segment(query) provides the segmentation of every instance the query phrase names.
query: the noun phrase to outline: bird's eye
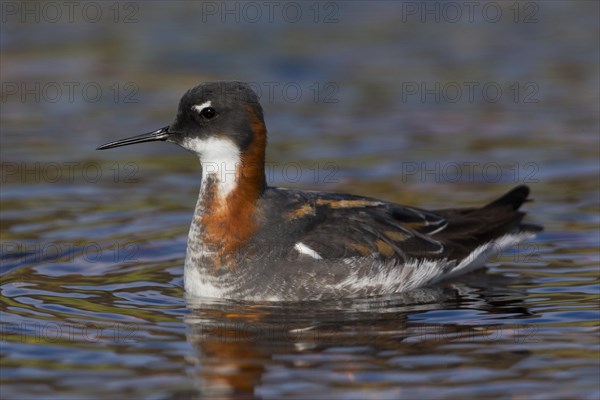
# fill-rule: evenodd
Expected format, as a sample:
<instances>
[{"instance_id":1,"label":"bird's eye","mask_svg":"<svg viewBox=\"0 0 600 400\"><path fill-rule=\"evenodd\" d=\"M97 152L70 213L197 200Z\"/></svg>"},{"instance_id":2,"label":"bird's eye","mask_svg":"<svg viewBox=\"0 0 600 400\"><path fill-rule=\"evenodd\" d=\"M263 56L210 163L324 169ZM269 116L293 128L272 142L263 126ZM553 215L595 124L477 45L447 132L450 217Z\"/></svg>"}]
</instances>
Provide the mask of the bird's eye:
<instances>
[{"instance_id":1,"label":"bird's eye","mask_svg":"<svg viewBox=\"0 0 600 400\"><path fill-rule=\"evenodd\" d=\"M210 119L214 117L216 114L216 112L214 108L210 107L205 107L207 108L202 109L200 114L201 114L202 117L206 119Z\"/></svg>"}]
</instances>

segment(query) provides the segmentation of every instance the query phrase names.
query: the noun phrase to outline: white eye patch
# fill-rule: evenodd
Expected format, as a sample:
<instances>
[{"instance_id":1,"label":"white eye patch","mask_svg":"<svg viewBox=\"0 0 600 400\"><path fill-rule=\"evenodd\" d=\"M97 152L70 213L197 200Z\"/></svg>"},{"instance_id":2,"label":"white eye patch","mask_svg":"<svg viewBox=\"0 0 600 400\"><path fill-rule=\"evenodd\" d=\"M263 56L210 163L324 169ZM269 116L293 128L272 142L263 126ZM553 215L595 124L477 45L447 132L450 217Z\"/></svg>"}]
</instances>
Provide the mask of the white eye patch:
<instances>
[{"instance_id":1,"label":"white eye patch","mask_svg":"<svg viewBox=\"0 0 600 400\"><path fill-rule=\"evenodd\" d=\"M192 109L199 113L201 113L203 109L207 108L211 106L211 102L210 100L201 104L192 106Z\"/></svg>"}]
</instances>

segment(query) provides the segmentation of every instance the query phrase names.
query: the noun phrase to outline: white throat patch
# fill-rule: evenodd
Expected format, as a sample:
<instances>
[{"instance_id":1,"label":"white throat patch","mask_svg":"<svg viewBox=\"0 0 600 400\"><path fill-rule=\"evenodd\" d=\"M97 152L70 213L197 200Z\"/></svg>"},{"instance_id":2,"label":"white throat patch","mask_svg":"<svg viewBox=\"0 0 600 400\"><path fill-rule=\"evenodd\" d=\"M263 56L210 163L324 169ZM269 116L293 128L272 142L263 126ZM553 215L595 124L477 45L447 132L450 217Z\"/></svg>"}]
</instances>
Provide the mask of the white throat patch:
<instances>
[{"instance_id":1,"label":"white throat patch","mask_svg":"<svg viewBox=\"0 0 600 400\"><path fill-rule=\"evenodd\" d=\"M229 139L211 137L206 139L194 138L185 138L182 143L181 146L195 153L199 158L202 165L202 182L205 183L208 176L211 176L217 180L218 184L218 192L220 197L225 198L234 190L237 184L237 168L241 160L240 149Z\"/></svg>"}]
</instances>

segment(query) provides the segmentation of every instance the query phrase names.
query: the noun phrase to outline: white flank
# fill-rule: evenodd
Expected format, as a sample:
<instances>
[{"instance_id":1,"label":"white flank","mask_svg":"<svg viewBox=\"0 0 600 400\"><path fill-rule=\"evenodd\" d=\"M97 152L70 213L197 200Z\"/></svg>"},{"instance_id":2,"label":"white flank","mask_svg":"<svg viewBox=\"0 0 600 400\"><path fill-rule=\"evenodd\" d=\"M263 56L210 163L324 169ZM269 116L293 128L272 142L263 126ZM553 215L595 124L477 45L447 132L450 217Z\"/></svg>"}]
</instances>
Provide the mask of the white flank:
<instances>
[{"instance_id":1,"label":"white flank","mask_svg":"<svg viewBox=\"0 0 600 400\"><path fill-rule=\"evenodd\" d=\"M204 109L211 106L211 102L210 100L201 104L192 106L192 109L198 112L199 114Z\"/></svg>"},{"instance_id":2,"label":"white flank","mask_svg":"<svg viewBox=\"0 0 600 400\"><path fill-rule=\"evenodd\" d=\"M469 272L482 266L491 259L500 255L501 251L531 238L535 237L535 233L531 232L521 232L514 234L508 234L482 245L478 247L465 258L455 267L450 270L449 274L443 276L442 278L454 277Z\"/></svg>"},{"instance_id":3,"label":"white flank","mask_svg":"<svg viewBox=\"0 0 600 400\"><path fill-rule=\"evenodd\" d=\"M398 265L394 262L388 262L382 265L372 260L357 257L343 260L348 264L358 266L370 261L372 265L372 269L366 274L358 274L358 268L353 268L352 272L338 285L352 292L360 292L364 290L370 291L374 294L392 293L405 291L428 285L442 274L446 265L448 264L447 260L412 260L402 265Z\"/></svg>"},{"instance_id":4,"label":"white flank","mask_svg":"<svg viewBox=\"0 0 600 400\"><path fill-rule=\"evenodd\" d=\"M233 142L227 139L210 137L205 139L197 138L187 138L183 140L182 147L194 152L199 158L201 162L203 171L202 181L206 183L206 178L211 175L216 178L219 183L218 193L221 198L226 198L235 188L237 184L237 167L240 162L240 150Z\"/></svg>"},{"instance_id":5,"label":"white flank","mask_svg":"<svg viewBox=\"0 0 600 400\"><path fill-rule=\"evenodd\" d=\"M536 236L530 232L522 232L515 234L508 234L478 247L459 263L453 266L454 262L446 259L437 260L421 259L413 259L402 265L395 265L392 261L383 265L374 263L370 273L358 273L359 269L355 269L341 282L340 286L355 292L370 290L375 294L400 292L426 286L467 273L482 266L489 260L498 256L502 250ZM343 260L346 264L359 266L369 262L368 258L352 257Z\"/></svg>"},{"instance_id":6,"label":"white flank","mask_svg":"<svg viewBox=\"0 0 600 400\"><path fill-rule=\"evenodd\" d=\"M323 258L314 250L307 246L301 242L299 242L294 245L295 249L301 254L307 255L313 258L319 260Z\"/></svg>"}]
</instances>

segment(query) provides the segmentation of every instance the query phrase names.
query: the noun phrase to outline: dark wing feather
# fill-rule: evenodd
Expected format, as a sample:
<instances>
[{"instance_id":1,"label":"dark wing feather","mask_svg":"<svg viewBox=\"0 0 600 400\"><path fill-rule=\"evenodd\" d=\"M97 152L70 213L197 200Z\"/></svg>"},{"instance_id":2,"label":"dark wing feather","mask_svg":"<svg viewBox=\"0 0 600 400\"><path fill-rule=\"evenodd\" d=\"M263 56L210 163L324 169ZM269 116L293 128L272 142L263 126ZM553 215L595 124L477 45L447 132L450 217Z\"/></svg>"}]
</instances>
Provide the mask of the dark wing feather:
<instances>
[{"instance_id":1,"label":"dark wing feather","mask_svg":"<svg viewBox=\"0 0 600 400\"><path fill-rule=\"evenodd\" d=\"M528 187L520 186L493 202L481 208L459 209L449 209L430 211L398 205L371 198L350 195L295 191L270 188L268 196L282 207L274 212L285 217L279 218L280 226L292 229L282 233L291 249L295 243L303 243L324 259L333 259L370 256L380 259L394 259L402 262L410 258L429 259L447 258L453 260L459 260L465 257L477 247L507 233L526 228L520 222L524 214L517 210L528 197ZM267 233L272 237L274 230Z\"/></svg>"},{"instance_id":2,"label":"dark wing feather","mask_svg":"<svg viewBox=\"0 0 600 400\"><path fill-rule=\"evenodd\" d=\"M448 222L448 227L432 236L445 244L449 258L460 259L469 255L477 246L494 240L506 234L524 231L535 232L542 230L541 226L520 224L526 213L517 210L528 200L529 190L528 186L518 186L496 200L480 208L435 210L435 213L444 217Z\"/></svg>"},{"instance_id":3,"label":"dark wing feather","mask_svg":"<svg viewBox=\"0 0 600 400\"><path fill-rule=\"evenodd\" d=\"M371 256L381 259L391 259L404 260L415 257L437 258L443 253L444 247L440 242L428 235L443 228L447 222L443 217L427 211L397 205L373 199L356 196L321 193L308 193L307 201L315 210L314 215L307 216L306 224L297 236L297 242L301 242L317 252L322 258L331 259Z\"/></svg>"}]
</instances>

